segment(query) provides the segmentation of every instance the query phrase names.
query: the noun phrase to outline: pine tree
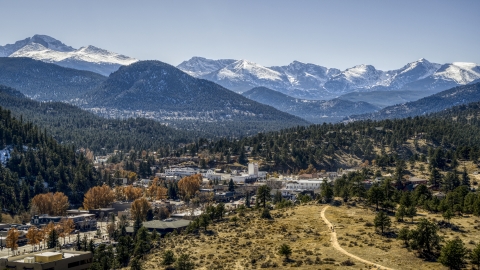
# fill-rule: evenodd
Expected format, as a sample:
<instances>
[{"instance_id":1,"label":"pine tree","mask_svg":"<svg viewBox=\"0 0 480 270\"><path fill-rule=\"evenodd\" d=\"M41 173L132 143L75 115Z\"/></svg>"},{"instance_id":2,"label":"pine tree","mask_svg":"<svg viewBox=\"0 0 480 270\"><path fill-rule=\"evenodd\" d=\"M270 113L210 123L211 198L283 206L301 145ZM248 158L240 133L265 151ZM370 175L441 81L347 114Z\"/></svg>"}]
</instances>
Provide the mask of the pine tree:
<instances>
[{"instance_id":1,"label":"pine tree","mask_svg":"<svg viewBox=\"0 0 480 270\"><path fill-rule=\"evenodd\" d=\"M234 183L232 179L230 179L228 187L228 191L233 192L235 191L235 187Z\"/></svg>"},{"instance_id":2,"label":"pine tree","mask_svg":"<svg viewBox=\"0 0 480 270\"><path fill-rule=\"evenodd\" d=\"M438 261L451 269L461 269L465 263L465 259L467 251L461 239L456 239L447 241L446 245L441 249L441 253Z\"/></svg>"},{"instance_id":3,"label":"pine tree","mask_svg":"<svg viewBox=\"0 0 480 270\"><path fill-rule=\"evenodd\" d=\"M251 201L250 197L250 193L251 192L247 191L245 201L245 206L248 208L250 208L250 199Z\"/></svg>"},{"instance_id":4,"label":"pine tree","mask_svg":"<svg viewBox=\"0 0 480 270\"><path fill-rule=\"evenodd\" d=\"M58 234L56 230L57 229L52 229L49 234L48 236L47 245L48 248L54 248L58 246L59 244L58 238Z\"/></svg>"},{"instance_id":5,"label":"pine tree","mask_svg":"<svg viewBox=\"0 0 480 270\"><path fill-rule=\"evenodd\" d=\"M466 167L463 168L462 177L462 185L464 185L468 187L470 187L470 179L468 175L468 173L466 169Z\"/></svg>"},{"instance_id":6,"label":"pine tree","mask_svg":"<svg viewBox=\"0 0 480 270\"><path fill-rule=\"evenodd\" d=\"M375 216L374 222L375 228L380 228L382 234L383 234L385 230L389 229L391 225L391 221L389 217L385 212L381 211Z\"/></svg>"},{"instance_id":7,"label":"pine tree","mask_svg":"<svg viewBox=\"0 0 480 270\"><path fill-rule=\"evenodd\" d=\"M138 231L139 231L143 224L141 219L139 218L141 217L137 217L133 225L133 236L136 237Z\"/></svg>"}]
</instances>

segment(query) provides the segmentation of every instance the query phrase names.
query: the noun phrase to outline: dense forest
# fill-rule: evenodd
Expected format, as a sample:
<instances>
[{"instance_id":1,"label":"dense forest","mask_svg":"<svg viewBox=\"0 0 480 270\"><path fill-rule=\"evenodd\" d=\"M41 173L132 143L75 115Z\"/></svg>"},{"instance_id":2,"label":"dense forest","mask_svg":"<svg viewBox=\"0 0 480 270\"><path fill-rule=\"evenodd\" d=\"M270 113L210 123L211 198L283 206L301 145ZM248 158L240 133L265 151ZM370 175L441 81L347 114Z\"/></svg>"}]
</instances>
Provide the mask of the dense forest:
<instances>
[{"instance_id":1,"label":"dense forest","mask_svg":"<svg viewBox=\"0 0 480 270\"><path fill-rule=\"evenodd\" d=\"M48 135L30 122L25 122L21 117L18 119L12 116L11 112L0 107L0 144L2 164L0 166L0 202L3 208L13 214L20 213L29 208L30 201L35 195L49 191L55 192L59 191L68 195L72 204L83 202L83 195L89 188L98 184L99 176L92 164L82 153L77 151L72 147L62 146L52 137Z\"/></svg>"},{"instance_id":2,"label":"dense forest","mask_svg":"<svg viewBox=\"0 0 480 270\"><path fill-rule=\"evenodd\" d=\"M155 121L142 118L120 120L103 118L68 104L57 102L38 102L27 98L14 89L0 85L0 105L9 110L19 119L21 115L24 120L32 122L57 140L60 144L71 145L81 148L88 148L98 155L113 152L113 150L121 150L142 149L155 151L161 148L173 148L183 143L191 142L196 137L205 134L193 131L188 132L174 129Z\"/></svg>"},{"instance_id":3,"label":"dense forest","mask_svg":"<svg viewBox=\"0 0 480 270\"><path fill-rule=\"evenodd\" d=\"M18 90L24 94L37 100L48 101L58 101L69 100L94 88L106 79L105 77L96 73L92 72L73 69L28 58L6 57L0 57L0 84L9 86Z\"/></svg>"},{"instance_id":4,"label":"dense forest","mask_svg":"<svg viewBox=\"0 0 480 270\"><path fill-rule=\"evenodd\" d=\"M460 159L477 161L480 154L480 150L478 146L480 142L480 103L474 103L467 105L461 105L445 111L427 116L393 120L371 121L361 121L349 123L313 125L306 127L297 127L275 132L263 133L233 141L224 139L201 145L211 153L224 158L231 155L244 156L248 153L252 158L264 161L265 169L281 171L289 170L293 172L308 168L310 164L317 169L333 170L354 165L345 163L345 159L349 158L360 162L377 160L381 162L383 156L397 156L405 160L412 157L419 158L427 155L437 149L441 149L446 155L447 160L455 155ZM244 152L246 145L250 147L251 153ZM197 150L200 145L196 144L189 146Z\"/></svg>"}]
</instances>

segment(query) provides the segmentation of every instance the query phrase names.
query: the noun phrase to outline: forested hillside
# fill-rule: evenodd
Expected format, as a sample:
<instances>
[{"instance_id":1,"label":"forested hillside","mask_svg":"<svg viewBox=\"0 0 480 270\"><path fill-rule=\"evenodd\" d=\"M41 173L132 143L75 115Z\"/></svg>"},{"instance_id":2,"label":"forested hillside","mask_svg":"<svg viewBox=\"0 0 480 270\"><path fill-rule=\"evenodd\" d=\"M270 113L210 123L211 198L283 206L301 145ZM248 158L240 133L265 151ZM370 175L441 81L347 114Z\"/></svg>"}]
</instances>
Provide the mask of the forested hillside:
<instances>
[{"instance_id":1,"label":"forested hillside","mask_svg":"<svg viewBox=\"0 0 480 270\"><path fill-rule=\"evenodd\" d=\"M283 130L278 132L262 133L255 136L244 138L238 141L220 140L209 145L210 152L224 157L230 154L245 155L244 146L249 146L253 149L250 156L255 159L262 160L267 169L285 171L289 170L293 172L305 169L310 165L318 169L334 170L358 165L366 160L371 162L375 160L379 165L397 156L403 159L424 157L432 154L437 150L441 150L446 156L441 158L450 159L455 156L461 159L477 161L480 155L480 103L474 103L467 106L458 106L446 111L428 116L393 120L371 121L361 121L344 124L332 124L312 125L308 127L300 127Z\"/></svg>"},{"instance_id":2,"label":"forested hillside","mask_svg":"<svg viewBox=\"0 0 480 270\"><path fill-rule=\"evenodd\" d=\"M48 101L62 101L74 98L94 88L107 78L96 73L61 67L57 65L46 63L28 58L6 58L0 57L0 84L14 88L26 95L37 100Z\"/></svg>"},{"instance_id":3,"label":"forested hillside","mask_svg":"<svg viewBox=\"0 0 480 270\"><path fill-rule=\"evenodd\" d=\"M21 115L24 120L30 121L44 130L61 144L74 145L79 148L88 148L98 154L110 153L114 150L147 149L156 150L160 148L174 147L182 143L190 143L200 132L187 132L170 128L155 121L142 118L119 120L102 118L74 106L58 102L49 102L41 103L27 98L14 89L0 85L0 106L10 110L18 119Z\"/></svg>"},{"instance_id":4,"label":"forested hillside","mask_svg":"<svg viewBox=\"0 0 480 270\"><path fill-rule=\"evenodd\" d=\"M71 203L80 203L83 199L83 195L89 188L98 184L99 177L92 164L82 153L76 151L71 147L62 146L53 138L31 123L19 118L12 117L11 112L0 107L0 153L1 157L0 174L0 204L12 214L18 214L29 208L30 201L35 195L49 191L54 192L63 192L68 196Z\"/></svg>"}]
</instances>

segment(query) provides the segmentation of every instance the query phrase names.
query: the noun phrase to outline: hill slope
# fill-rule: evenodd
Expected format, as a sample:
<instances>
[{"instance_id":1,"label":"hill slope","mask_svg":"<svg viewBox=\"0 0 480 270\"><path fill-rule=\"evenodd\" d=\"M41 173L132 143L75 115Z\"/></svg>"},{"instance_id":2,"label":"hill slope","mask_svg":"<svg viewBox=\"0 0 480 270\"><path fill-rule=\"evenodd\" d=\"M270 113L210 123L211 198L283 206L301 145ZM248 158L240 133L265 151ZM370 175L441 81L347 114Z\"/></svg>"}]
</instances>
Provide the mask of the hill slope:
<instances>
[{"instance_id":1,"label":"hill slope","mask_svg":"<svg viewBox=\"0 0 480 270\"><path fill-rule=\"evenodd\" d=\"M0 198L3 208L8 210L12 214L19 214L28 209L31 198L37 194L50 191L58 191L63 192L68 196L71 203L80 203L83 199L83 194L91 187L98 184L99 177L90 161L70 147L63 146L58 143L50 136L41 131L37 126L12 116L11 112L0 107L0 158Z\"/></svg>"},{"instance_id":2,"label":"hill slope","mask_svg":"<svg viewBox=\"0 0 480 270\"><path fill-rule=\"evenodd\" d=\"M340 168L349 168L356 167L367 160L371 163L374 159L379 167L390 165L397 155L404 160L411 158L428 157L438 149L445 153L449 152L448 156L455 156L460 159L477 161L480 155L480 102L472 104L457 106L445 111L426 116L401 119L373 121L369 120L346 123L314 125L306 127L297 127L275 132L264 133L238 140L224 140L210 143L209 147L210 153L216 153L216 158L222 153L230 151L236 154L240 154L244 146L250 146L252 150L249 154L251 159L263 161L261 165L265 170L297 172L310 166L319 170L335 171Z\"/></svg>"},{"instance_id":3,"label":"hill slope","mask_svg":"<svg viewBox=\"0 0 480 270\"><path fill-rule=\"evenodd\" d=\"M377 107L362 101L358 102L354 102L338 99L334 99L329 101L311 100L297 99L276 91L263 87L257 87L243 93L242 95L258 102L274 107L279 110L298 116L313 123L334 122L340 121L345 117L354 114L370 112L376 111Z\"/></svg>"},{"instance_id":4,"label":"hill slope","mask_svg":"<svg viewBox=\"0 0 480 270\"><path fill-rule=\"evenodd\" d=\"M161 148L170 146L175 147L182 143L189 143L194 141L196 137L194 133L181 131L163 125L153 120L148 120L143 118L120 120L102 118L72 105L58 102L38 102L27 98L14 89L0 85L0 106L11 111L14 116L33 123L43 130L44 129L60 143L71 145L82 148L88 148L98 154L110 153L114 150L146 149L157 150Z\"/></svg>"},{"instance_id":5,"label":"hill slope","mask_svg":"<svg viewBox=\"0 0 480 270\"><path fill-rule=\"evenodd\" d=\"M304 125L309 123L299 118L279 111L273 108L248 99L209 81L195 78L174 67L159 61L141 61L128 66L121 67L118 71L110 75L108 79L95 89L85 94L81 105L97 112L104 112L115 117L123 117L129 114L134 115L139 113L143 115L160 121L177 125L190 124L214 123L213 128L220 128L220 124L230 127L236 126L238 132L245 134L297 125ZM248 126L253 124L257 127Z\"/></svg>"},{"instance_id":6,"label":"hill slope","mask_svg":"<svg viewBox=\"0 0 480 270\"><path fill-rule=\"evenodd\" d=\"M351 120L363 120L370 119L374 120L389 119L410 117L427 114L440 111L457 105L478 101L480 100L480 83L476 83L463 86L459 86L421 99L416 101L409 102L402 104L387 107L377 112L363 115L354 115L349 118Z\"/></svg>"},{"instance_id":7,"label":"hill slope","mask_svg":"<svg viewBox=\"0 0 480 270\"><path fill-rule=\"evenodd\" d=\"M380 108L417 100L431 95L436 93L435 91L431 91L419 90L416 91L402 90L382 91L376 90L378 91L360 92L352 92L339 96L338 99L351 101L353 102L357 102L361 101L369 103Z\"/></svg>"},{"instance_id":8,"label":"hill slope","mask_svg":"<svg viewBox=\"0 0 480 270\"><path fill-rule=\"evenodd\" d=\"M69 100L95 88L99 84L105 80L106 78L96 73L61 67L57 65L31 59L27 58L10 58L0 57L0 84L14 88L26 95L34 99L44 101L58 101Z\"/></svg>"}]
</instances>

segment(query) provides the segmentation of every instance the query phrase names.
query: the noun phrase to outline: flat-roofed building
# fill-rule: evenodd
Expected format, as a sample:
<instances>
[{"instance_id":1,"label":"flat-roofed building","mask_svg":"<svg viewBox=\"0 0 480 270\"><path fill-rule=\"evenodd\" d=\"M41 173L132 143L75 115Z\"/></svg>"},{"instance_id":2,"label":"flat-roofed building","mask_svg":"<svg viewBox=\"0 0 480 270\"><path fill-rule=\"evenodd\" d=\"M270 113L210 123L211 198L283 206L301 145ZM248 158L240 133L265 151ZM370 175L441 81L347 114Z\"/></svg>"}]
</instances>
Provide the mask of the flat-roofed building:
<instances>
[{"instance_id":1,"label":"flat-roofed building","mask_svg":"<svg viewBox=\"0 0 480 270\"><path fill-rule=\"evenodd\" d=\"M66 269L73 270L79 270L88 269L91 265L93 256L91 252L73 251L58 251L54 249L16 256L4 257L0 258L0 269L20 269L43 270L62 270Z\"/></svg>"},{"instance_id":2,"label":"flat-roofed building","mask_svg":"<svg viewBox=\"0 0 480 270\"><path fill-rule=\"evenodd\" d=\"M183 219L167 218L169 219L161 220L155 220L144 222L143 221L143 226L151 232L155 230L160 234L163 236L166 234L175 230L178 231L182 230L188 226L191 222L190 220ZM126 229L127 233L133 233L133 227L127 227Z\"/></svg>"}]
</instances>

